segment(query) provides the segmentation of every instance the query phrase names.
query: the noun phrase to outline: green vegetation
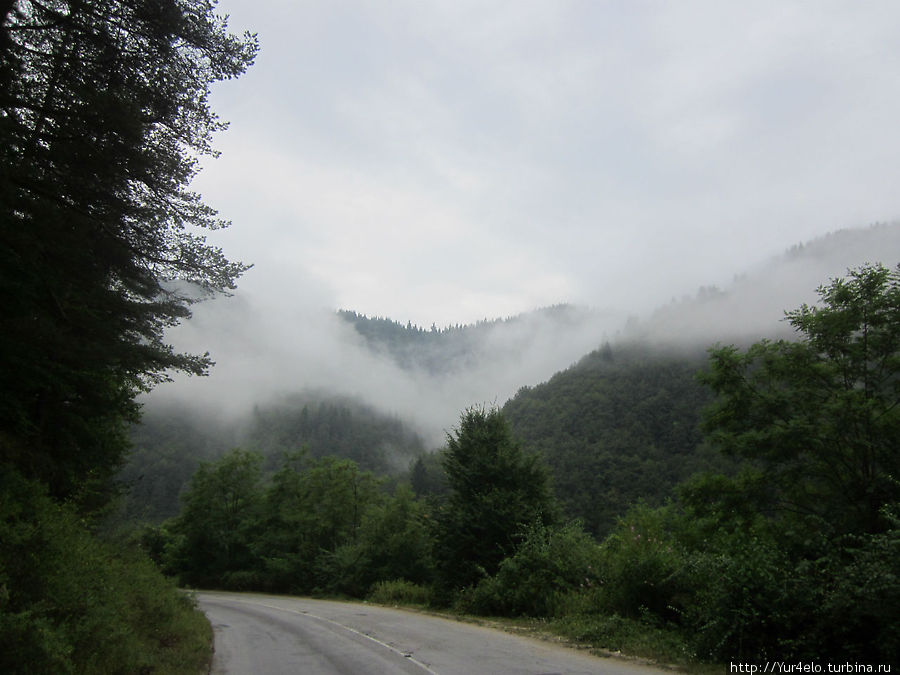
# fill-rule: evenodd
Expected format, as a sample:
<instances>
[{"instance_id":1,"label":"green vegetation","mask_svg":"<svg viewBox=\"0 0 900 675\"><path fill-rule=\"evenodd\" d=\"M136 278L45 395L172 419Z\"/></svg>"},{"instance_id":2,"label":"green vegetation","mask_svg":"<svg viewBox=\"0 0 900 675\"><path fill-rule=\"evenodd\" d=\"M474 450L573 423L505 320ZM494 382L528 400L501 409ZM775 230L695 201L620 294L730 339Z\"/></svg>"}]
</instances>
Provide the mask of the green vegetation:
<instances>
[{"instance_id":1,"label":"green vegetation","mask_svg":"<svg viewBox=\"0 0 900 675\"><path fill-rule=\"evenodd\" d=\"M4 648L0 653L0 671L7 673L125 673L152 672L192 674L202 672L209 662L212 631L206 619L195 610L192 600L178 592L138 547L127 542L107 541L92 534L74 509L50 499L43 486L10 470L0 473L0 627Z\"/></svg>"},{"instance_id":2,"label":"green vegetation","mask_svg":"<svg viewBox=\"0 0 900 675\"><path fill-rule=\"evenodd\" d=\"M375 583L367 596L367 600L374 603L389 605L418 606L428 606L431 601L430 588L403 580L394 581L380 581Z\"/></svg>"},{"instance_id":3,"label":"green vegetation","mask_svg":"<svg viewBox=\"0 0 900 675\"><path fill-rule=\"evenodd\" d=\"M209 3L142 2L48 3L22 0L5 4L0 31L0 78L4 89L0 152L3 225L0 235L0 296L4 308L0 347L3 398L0 417L4 432L0 457L48 485L54 497L83 493L85 482L110 476L125 453L127 424L136 419L135 394L166 378L169 368L202 374L211 362L208 356L176 353L164 340L163 330L189 315L189 306L204 294L230 290L246 266L228 261L196 231L224 226L188 187L197 170L196 157L211 154L211 135L223 126L206 104L212 82L240 75L254 58L255 40L229 35Z\"/></svg>"},{"instance_id":4,"label":"green vegetation","mask_svg":"<svg viewBox=\"0 0 900 675\"><path fill-rule=\"evenodd\" d=\"M599 550L594 539L584 532L578 522L562 526L549 526L536 522L520 531L520 542L512 554L500 561L495 574L481 578L476 585L461 595L457 605L468 612L479 614L514 616L554 616L560 613L571 594L580 592L598 582Z\"/></svg>"},{"instance_id":5,"label":"green vegetation","mask_svg":"<svg viewBox=\"0 0 900 675\"><path fill-rule=\"evenodd\" d=\"M529 451L540 453L549 469L556 494L567 517L581 519L587 529L598 537L607 535L630 506L640 499L657 507L673 496L676 485L697 471L714 465L725 471L734 463L717 455L703 440L699 427L701 411L712 399L709 393L694 377L703 362L703 352L654 349L640 344L606 345L583 358L580 362L541 385L523 388L502 408L514 431Z\"/></svg>"},{"instance_id":6,"label":"green vegetation","mask_svg":"<svg viewBox=\"0 0 900 675\"><path fill-rule=\"evenodd\" d=\"M260 479L261 455L236 449L217 461L202 464L185 493L183 512L175 519L143 531L144 545L162 565L188 585L244 590L253 589L291 593L325 593L363 597L376 582L401 580L414 584L428 582L432 577L431 548L423 504L417 501L409 488L401 485L389 494L371 473L359 470L354 461L327 457L315 460L302 453L286 456L280 470L264 485Z\"/></svg>"},{"instance_id":7,"label":"green vegetation","mask_svg":"<svg viewBox=\"0 0 900 675\"><path fill-rule=\"evenodd\" d=\"M900 273L868 265L820 289L821 305L787 313L798 339L712 349L699 379L715 396L698 394L695 381L683 382L690 358L681 363L671 354L641 359L638 351L603 349L536 392L569 385L579 393L595 377L588 406L599 417L583 427L600 432L593 453L605 448L610 488L643 477L627 473L633 459L623 456L624 478L615 474L613 448L631 448L663 459L670 454L696 465L713 450L723 453L722 471L708 470L681 482L671 467L656 467L648 492L655 502L633 499L599 540L578 521L562 518L540 458L518 442L500 409L467 409L437 458L419 458L409 469L413 489L400 485L392 491L350 460L290 455L270 481L260 477L261 456L239 450L197 471L178 517L147 534L170 569L186 580L227 587L344 595L392 604L424 605L472 614L541 619L546 628L597 647L680 664L773 661L894 663L900 655L900 487L895 442L900 422ZM560 430L577 421L571 395L544 401L558 410ZM537 428L547 411L521 412L534 397L522 391L510 408ZM700 422L701 433L681 426L691 419ZM575 476L562 491L591 481ZM443 482L433 479L437 466L444 472ZM566 460L578 466L575 450Z\"/></svg>"},{"instance_id":8,"label":"green vegetation","mask_svg":"<svg viewBox=\"0 0 900 675\"><path fill-rule=\"evenodd\" d=\"M229 291L246 266L229 261L197 232L226 225L188 187L197 170L197 158L211 153L211 135L224 126L207 105L212 83L240 75L253 61L256 38L232 36L210 2L98 0L94 2L10 0L0 5L0 302L0 595L0 671L14 673L197 673L209 659L209 624L134 545L98 535L99 520L115 492L112 479L128 450L128 428L138 417L137 394L166 379L171 369L202 375L210 364L209 356L177 353L164 341L164 330L190 314L190 305L206 294Z\"/></svg>"},{"instance_id":9,"label":"green vegetation","mask_svg":"<svg viewBox=\"0 0 900 675\"><path fill-rule=\"evenodd\" d=\"M686 514L704 539L702 550L720 554L704 561L719 583L705 588L696 607L709 639L703 646L714 656L792 653L803 659L828 656L892 662L900 655L898 599L900 595L898 509L900 505L899 458L896 443L900 429L900 273L881 266L865 266L819 289L821 307L801 307L786 316L799 335L798 341L759 342L742 354L727 346L711 351L710 367L701 377L719 396L705 418L705 429L719 448L744 460L744 469L737 477L700 476L682 490Z\"/></svg>"},{"instance_id":10,"label":"green vegetation","mask_svg":"<svg viewBox=\"0 0 900 675\"><path fill-rule=\"evenodd\" d=\"M555 520L555 505L552 500L545 471L535 455L526 455L512 436L508 425L499 410L471 409L462 415L460 426L454 435L448 437L448 446L443 458L443 467L448 479L449 494L436 515L436 560L439 586L446 593L469 587L483 577L495 574L503 560L514 552L521 540L524 527L531 524L538 526L550 524Z\"/></svg>"},{"instance_id":11,"label":"green vegetation","mask_svg":"<svg viewBox=\"0 0 900 675\"><path fill-rule=\"evenodd\" d=\"M396 417L383 414L355 399L341 396L308 393L287 396L268 404L255 406L246 418L238 416L223 420L209 420L196 411L177 406L154 405L145 412L141 423L132 427L133 450L116 479L128 490L119 516L126 521L157 524L177 514L180 506L179 497L202 461L219 459L234 447L253 449L263 456L262 470L267 474L278 469L285 454L305 448L314 459L329 455L353 460L360 468L382 475L400 474L410 461L424 453L424 441Z\"/></svg>"}]
</instances>

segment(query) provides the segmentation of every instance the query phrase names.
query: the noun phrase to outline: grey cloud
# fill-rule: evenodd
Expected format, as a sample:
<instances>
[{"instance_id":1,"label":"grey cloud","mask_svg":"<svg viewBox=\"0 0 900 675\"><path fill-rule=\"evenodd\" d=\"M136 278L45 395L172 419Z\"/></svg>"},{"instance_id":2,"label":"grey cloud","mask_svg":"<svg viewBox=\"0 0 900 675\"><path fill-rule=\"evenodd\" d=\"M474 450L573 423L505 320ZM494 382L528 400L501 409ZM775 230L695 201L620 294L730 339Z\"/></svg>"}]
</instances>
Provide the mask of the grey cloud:
<instances>
[{"instance_id":1,"label":"grey cloud","mask_svg":"<svg viewBox=\"0 0 900 675\"><path fill-rule=\"evenodd\" d=\"M705 283L722 283L743 268L824 232L899 216L896 118L900 112L900 92L895 85L900 47L890 32L900 19L900 6L890 1L860 4L783 2L586 3L352 2L348 3L223 0L236 28L259 28L263 45L258 65L245 78L217 89L214 105L233 126L220 143L224 156L207 166L198 189L235 224L228 251L269 268L297 265L331 290L341 305L428 322L466 322L564 300L591 304L617 284L622 308L650 309L662 293L686 293ZM536 276L552 281L553 289L539 295L526 282ZM424 309L422 288L441 290ZM558 288L573 296L553 297Z\"/></svg>"}]
</instances>

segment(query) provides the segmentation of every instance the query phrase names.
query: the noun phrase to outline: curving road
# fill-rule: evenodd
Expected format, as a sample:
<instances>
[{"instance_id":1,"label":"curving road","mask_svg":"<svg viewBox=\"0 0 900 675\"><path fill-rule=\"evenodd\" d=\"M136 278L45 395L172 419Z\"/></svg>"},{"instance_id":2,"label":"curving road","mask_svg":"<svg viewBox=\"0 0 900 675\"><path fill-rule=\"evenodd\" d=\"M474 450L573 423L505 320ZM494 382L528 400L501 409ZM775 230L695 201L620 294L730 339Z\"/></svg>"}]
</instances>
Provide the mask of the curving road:
<instances>
[{"instance_id":1,"label":"curving road","mask_svg":"<svg viewBox=\"0 0 900 675\"><path fill-rule=\"evenodd\" d=\"M663 671L613 659L596 657L583 652L487 628L411 612L370 605L253 594L205 592L197 594L198 604L210 619L215 633L215 651L212 669L214 675L258 675L300 673L307 675L364 675L387 674L432 675L526 675L577 674L622 675L657 675Z\"/></svg>"}]
</instances>

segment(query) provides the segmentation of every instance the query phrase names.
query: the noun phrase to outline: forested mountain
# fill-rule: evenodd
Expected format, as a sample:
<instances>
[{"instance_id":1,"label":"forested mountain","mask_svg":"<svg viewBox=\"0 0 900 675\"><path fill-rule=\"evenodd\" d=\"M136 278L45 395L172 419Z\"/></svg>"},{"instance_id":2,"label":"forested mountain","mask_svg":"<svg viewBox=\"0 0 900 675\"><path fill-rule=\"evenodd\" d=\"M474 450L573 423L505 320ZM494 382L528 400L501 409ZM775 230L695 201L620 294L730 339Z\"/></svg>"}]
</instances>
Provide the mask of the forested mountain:
<instances>
[{"instance_id":1,"label":"forested mountain","mask_svg":"<svg viewBox=\"0 0 900 675\"><path fill-rule=\"evenodd\" d=\"M177 512L179 494L200 461L216 459L234 446L261 451L275 467L283 452L308 447L312 457L333 456L355 461L361 469L385 475L405 471L417 456L441 446L459 411L474 402L504 400L525 382L539 381L571 363L593 346L598 346L609 315L573 306L556 306L509 318L430 330L343 310L329 317L314 312L300 335L301 347L289 349L271 342L283 329L257 320L249 303L237 297L199 306L195 320L185 330L198 332L197 345L218 337L221 351L213 355L222 362L209 378L181 381L163 386L146 399L142 423L133 430L134 451L120 478L130 488L125 511L129 518L163 519ZM261 334L247 334L242 326L255 325Z\"/></svg>"},{"instance_id":2,"label":"forested mountain","mask_svg":"<svg viewBox=\"0 0 900 675\"><path fill-rule=\"evenodd\" d=\"M445 375L477 367L487 361L499 359L506 360L512 355L530 351L536 342L547 342L547 334L563 339L575 336L586 328L604 326L610 328L617 327L624 317L619 313L566 304L560 304L505 318L485 319L472 324L447 326L440 328L433 324L428 330L408 322L404 324L387 318L367 316L351 310L338 310L338 316L351 325L364 340L365 346L374 353L386 356L406 370L423 370L433 375Z\"/></svg>"},{"instance_id":3,"label":"forested mountain","mask_svg":"<svg viewBox=\"0 0 900 675\"><path fill-rule=\"evenodd\" d=\"M193 318L168 334L173 345L190 353L208 349L216 365L207 378L176 377L176 382L159 386L147 397L145 409L168 404L208 414L212 409L226 416L243 416L257 405L307 389L358 398L385 413L398 416L421 432L428 446L440 446L459 411L475 403L505 403L523 386L539 385L607 342L614 346L634 340L662 346L675 344L700 351L717 342L742 344L791 332L782 315L785 309L813 300L816 286L868 260L900 260L900 226L893 224L839 232L799 246L740 274L727 284L702 288L693 297L675 298L648 315L629 317L627 307L614 310L597 309L618 306L615 288L588 307L561 305L516 316L464 326L422 328L407 322L309 305L308 299L259 296L239 291L233 296L195 304Z\"/></svg>"},{"instance_id":4,"label":"forested mountain","mask_svg":"<svg viewBox=\"0 0 900 675\"><path fill-rule=\"evenodd\" d=\"M707 348L718 342L746 344L762 337L791 336L792 328L781 320L785 308L813 297L815 287L832 276L840 276L848 266L881 256L900 258L900 227L896 224L878 224L867 228L839 231L797 246L741 275L725 288L701 287L693 297L672 300L647 317L630 320L600 348L541 384L526 383L502 408L517 435L529 450L540 452L551 471L555 489L568 516L581 518L592 533L603 534L639 499L656 506L673 495L673 487L700 469L729 470L730 463L704 445L698 425L701 409L712 401L709 391L695 379L698 371L707 366ZM342 318L352 323L373 351L387 354L406 367L472 358L489 331L534 319L531 315L469 326L427 330L383 319L371 319L353 312L341 312ZM574 323L582 309L560 305L534 314Z\"/></svg>"},{"instance_id":5,"label":"forested mountain","mask_svg":"<svg viewBox=\"0 0 900 675\"><path fill-rule=\"evenodd\" d=\"M132 506L162 500L155 518L174 513L174 494L184 488L179 515L145 531L142 541L160 563L186 583L286 592L339 593L393 603L395 598L468 612L548 617L567 634L596 636L602 645L618 649L626 634L670 643L666 657L720 661L784 652L794 659L846 654L891 660L897 653L897 585L896 416L896 314L900 305L900 271L864 264L844 279L819 281L821 310L803 305L785 315L786 297L800 293L797 269L808 258L835 264L835 246L851 251L857 235L872 244L897 227L878 227L801 246L722 289L708 287L629 324L564 370L535 385L517 369L505 374L523 383L501 408L470 404L441 447L412 433L416 416L389 413L398 388L413 384L421 407L435 405L434 389L477 374L486 379L536 354L534 336L525 331L526 354L504 354L515 319L432 331L347 312L332 317L346 330L339 345L351 348L340 372L345 381L378 383L379 407L320 390L304 395L276 395L238 415L234 409L180 405L178 427L171 427L172 410L153 402L160 427L146 427L135 436L146 471L133 466ZM146 480L160 468L169 470L168 486ZM887 244L879 257L900 258ZM754 329L766 336L790 338L756 341ZM237 510L223 495L241 495ZM203 417L220 420L204 433Z\"/></svg>"},{"instance_id":6,"label":"forested mountain","mask_svg":"<svg viewBox=\"0 0 900 675\"><path fill-rule=\"evenodd\" d=\"M706 361L703 349L662 351L642 344L607 344L541 385L523 387L502 409L526 449L541 454L552 474L554 488L567 515L583 519L589 531L603 535L637 499L656 506L670 496L674 486L697 470L722 461L703 447L697 426L700 410L711 398L694 376ZM398 417L383 414L358 400L308 392L281 398L275 403L257 406L245 417L214 420L182 408L150 409L132 435L136 449L121 479L131 486L128 515L156 520L176 514L179 494L200 461L216 459L235 446L259 451L266 457L269 469L278 465L284 454L306 447L314 458L329 455L355 461L362 469L381 474L403 473L422 452L435 450ZM436 474L441 468L433 462L426 463L429 474Z\"/></svg>"},{"instance_id":7,"label":"forested mountain","mask_svg":"<svg viewBox=\"0 0 900 675\"><path fill-rule=\"evenodd\" d=\"M582 519L587 529L597 535L605 535L630 506L642 500L655 507L672 495L674 486L695 472L724 462L704 446L698 425L701 409L712 400L707 390L696 381L696 372L706 363L703 350L664 350L633 343L604 346L565 371L536 387L524 387L502 408L515 433L530 451L539 452L551 471L557 496L568 516Z\"/></svg>"},{"instance_id":8,"label":"forested mountain","mask_svg":"<svg viewBox=\"0 0 900 675\"><path fill-rule=\"evenodd\" d=\"M324 396L307 393L292 395L265 407L255 407L248 423L239 433L239 445L259 450L265 456L274 456L306 447L314 458L332 455L352 460L362 469L381 474L393 473L407 468L411 459L425 451L425 446L421 437L402 422L398 417L385 414L360 401L345 397Z\"/></svg>"},{"instance_id":9,"label":"forested mountain","mask_svg":"<svg viewBox=\"0 0 900 675\"><path fill-rule=\"evenodd\" d=\"M422 437L396 417L381 413L359 400L319 393L306 392L285 397L264 405L255 406L246 416L214 419L191 410L173 407L151 408L132 432L133 452L129 462L119 477L128 492L125 514L128 518L155 522L178 513L180 493L201 462L216 460L235 447L258 451L265 459L264 468L271 471L281 465L286 454L306 450L312 458L331 456L353 460L361 469L381 475L396 474L407 469L412 461L426 450Z\"/></svg>"},{"instance_id":10,"label":"forested mountain","mask_svg":"<svg viewBox=\"0 0 900 675\"><path fill-rule=\"evenodd\" d=\"M900 521L896 442L900 422L896 402L900 270L868 264L821 288L817 307L802 306L787 313L795 338L701 349L621 341L605 345L542 385L522 388L503 410L475 405L466 410L439 453L419 456L405 482L385 491L384 481L350 460L288 452L267 473L263 454L239 448L200 466L190 480L179 516L143 533L144 546L185 584L296 593L341 593L378 602L411 602L479 614L541 617L560 632L607 647L646 650L668 662L731 662L783 653L789 660L854 659L857 663L897 661L900 618ZM288 446L308 413L292 409L254 415L275 448ZM349 416L338 414L330 423L349 424Z\"/></svg>"}]
</instances>

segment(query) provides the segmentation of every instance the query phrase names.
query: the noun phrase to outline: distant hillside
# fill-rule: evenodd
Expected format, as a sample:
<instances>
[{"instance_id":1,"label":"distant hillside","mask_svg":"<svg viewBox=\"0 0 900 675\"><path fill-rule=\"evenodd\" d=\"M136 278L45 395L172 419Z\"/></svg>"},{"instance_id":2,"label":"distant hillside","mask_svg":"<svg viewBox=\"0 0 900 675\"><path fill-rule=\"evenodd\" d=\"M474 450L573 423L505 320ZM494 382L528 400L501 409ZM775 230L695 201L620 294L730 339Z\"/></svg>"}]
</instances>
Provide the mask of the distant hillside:
<instances>
[{"instance_id":1,"label":"distant hillside","mask_svg":"<svg viewBox=\"0 0 900 675\"><path fill-rule=\"evenodd\" d=\"M560 304L502 319L484 320L472 324L448 326L440 328L433 324L428 330L410 323L404 324L387 318L371 317L349 310L338 310L338 316L354 328L372 353L388 357L405 369L425 371L433 375L445 375L474 368L484 361L500 359L507 360L513 355L529 351L535 343L548 342L548 335L553 337L551 341L566 344L594 328L601 332L605 329L618 329L624 317L617 313L566 304ZM601 336L595 333L587 344L598 345Z\"/></svg>"},{"instance_id":2,"label":"distant hillside","mask_svg":"<svg viewBox=\"0 0 900 675\"><path fill-rule=\"evenodd\" d=\"M637 499L657 505L670 496L675 485L695 472L715 465L726 471L728 463L705 448L697 426L702 409L711 397L693 378L706 362L706 349L717 342L744 345L762 338L792 337L793 331L783 320L784 312L816 299L815 289L850 268L875 260L895 268L900 260L900 225L893 223L836 232L794 247L758 268L737 277L725 290L712 286L699 289L694 297L674 300L643 320L632 319L616 339L540 385L522 388L503 409L525 446L542 454L552 472L558 496L570 516L582 518L593 532L603 535Z\"/></svg>"},{"instance_id":3,"label":"distant hillside","mask_svg":"<svg viewBox=\"0 0 900 675\"><path fill-rule=\"evenodd\" d=\"M142 423L133 427L132 440L134 449L119 478L127 490L125 509L129 518L158 521L177 514L179 495L201 461L217 459L234 447L259 451L267 458L266 467L273 470L280 466L284 453L307 449L311 457L335 456L354 460L362 469L382 475L396 474L406 470L412 461L426 450L423 439L396 417L380 413L370 406L357 400L320 393L308 392L289 396L263 406L257 406L245 417L214 420L196 411L179 407L157 407L146 411Z\"/></svg>"},{"instance_id":4,"label":"distant hillside","mask_svg":"<svg viewBox=\"0 0 900 675\"><path fill-rule=\"evenodd\" d=\"M833 232L806 243L800 243L763 264L736 274L732 282L724 287L708 286L700 288L693 297L673 298L649 316L630 320L621 337L650 341L656 344L677 344L748 343L764 337L788 336L792 331L783 321L785 311L816 300L815 289L836 277L844 276L848 268L878 262L893 268L900 262L900 223L895 222Z\"/></svg>"},{"instance_id":5,"label":"distant hillside","mask_svg":"<svg viewBox=\"0 0 900 675\"><path fill-rule=\"evenodd\" d=\"M369 405L353 398L330 396L324 393L307 392L290 395L265 407L257 406L238 434L239 444L243 447L260 451L266 456L280 458L283 453L307 447L312 457L334 456L354 460L362 469L381 474L396 473L407 469L411 460L426 450L423 439L395 416L382 413Z\"/></svg>"},{"instance_id":6,"label":"distant hillside","mask_svg":"<svg viewBox=\"0 0 900 675\"><path fill-rule=\"evenodd\" d=\"M530 451L540 452L551 471L555 490L568 516L582 518L589 530L599 535L606 534L630 506L640 499L657 506L670 496L675 485L698 470L720 461L704 448L698 426L700 411L710 400L710 394L694 380L706 360L703 351L659 351L636 345L606 345L542 385L524 388L502 408L516 435Z\"/></svg>"}]
</instances>

